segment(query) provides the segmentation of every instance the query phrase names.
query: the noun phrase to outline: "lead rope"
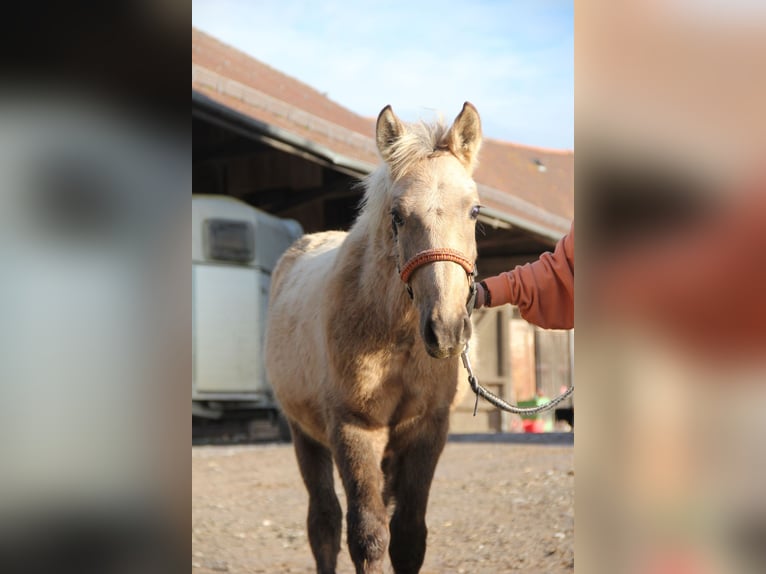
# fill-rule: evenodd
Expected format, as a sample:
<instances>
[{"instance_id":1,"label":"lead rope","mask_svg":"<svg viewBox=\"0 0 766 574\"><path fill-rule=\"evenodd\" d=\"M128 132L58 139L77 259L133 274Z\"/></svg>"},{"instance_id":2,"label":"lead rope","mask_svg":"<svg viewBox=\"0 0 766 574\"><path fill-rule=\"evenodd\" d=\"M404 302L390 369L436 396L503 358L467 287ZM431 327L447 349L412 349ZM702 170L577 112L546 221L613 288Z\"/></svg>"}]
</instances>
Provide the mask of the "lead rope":
<instances>
[{"instance_id":1,"label":"lead rope","mask_svg":"<svg viewBox=\"0 0 766 574\"><path fill-rule=\"evenodd\" d=\"M513 405L505 401L481 385L473 372L471 364L468 356L469 346L468 341L464 349L461 354L463 365L468 373L468 380L471 390L476 394L473 416L476 416L480 396L499 409L512 413L522 415L531 415L550 410L570 396L574 390L574 385L570 386L566 391L549 402L536 407L528 407L524 408ZM477 291L475 283L472 283L469 293L468 301L466 306L469 316L471 316L473 309ZM471 279L477 274L475 269L471 275Z\"/></svg>"},{"instance_id":2,"label":"lead rope","mask_svg":"<svg viewBox=\"0 0 766 574\"><path fill-rule=\"evenodd\" d=\"M530 415L548 411L567 398L573 393L574 389L573 385L568 388L564 393L558 396L546 404L534 407L523 408L510 404L482 386L474 374L468 356L469 347L467 343L465 348L461 354L461 358L464 366L468 373L468 381L472 391L476 394L476 398L473 415L476 416L478 405L478 401L480 396L499 409L512 413L522 415Z\"/></svg>"}]
</instances>

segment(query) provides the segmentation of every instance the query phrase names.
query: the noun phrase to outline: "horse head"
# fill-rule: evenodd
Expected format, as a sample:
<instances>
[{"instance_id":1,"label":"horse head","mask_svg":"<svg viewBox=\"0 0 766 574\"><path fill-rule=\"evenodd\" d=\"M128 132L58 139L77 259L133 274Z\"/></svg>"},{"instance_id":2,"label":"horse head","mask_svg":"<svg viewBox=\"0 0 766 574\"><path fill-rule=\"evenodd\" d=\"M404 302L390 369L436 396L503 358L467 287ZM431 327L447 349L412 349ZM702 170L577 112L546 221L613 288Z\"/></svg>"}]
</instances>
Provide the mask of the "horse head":
<instances>
[{"instance_id":1,"label":"horse head","mask_svg":"<svg viewBox=\"0 0 766 574\"><path fill-rule=\"evenodd\" d=\"M377 120L376 133L377 146L388 167L391 183L386 216L390 217L393 246L403 280L419 314L419 330L427 351L433 358L445 358L460 354L471 334L471 323L467 303L472 289L474 265L477 254L475 228L480 206L476 185L472 178L481 141L481 125L478 113L472 104L466 102L451 127L407 126L400 121L389 106L383 109Z\"/></svg>"}]
</instances>

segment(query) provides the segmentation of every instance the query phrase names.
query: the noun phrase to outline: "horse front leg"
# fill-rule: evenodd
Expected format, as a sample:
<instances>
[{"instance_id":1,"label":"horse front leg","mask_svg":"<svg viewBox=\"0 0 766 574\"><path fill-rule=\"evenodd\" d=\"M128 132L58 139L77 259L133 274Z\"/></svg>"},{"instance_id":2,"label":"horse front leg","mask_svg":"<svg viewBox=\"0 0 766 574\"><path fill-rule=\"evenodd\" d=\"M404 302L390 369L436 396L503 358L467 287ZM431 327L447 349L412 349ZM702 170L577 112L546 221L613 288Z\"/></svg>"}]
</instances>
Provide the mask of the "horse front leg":
<instances>
[{"instance_id":1,"label":"horse front leg","mask_svg":"<svg viewBox=\"0 0 766 574\"><path fill-rule=\"evenodd\" d=\"M309 495L309 509L307 523L309 542L316 562L318 574L335 574L338 554L340 549L342 522L342 511L334 489L333 464L330 450L316 442L304 433L297 424L291 423L292 437L300 471Z\"/></svg>"},{"instance_id":2,"label":"horse front leg","mask_svg":"<svg viewBox=\"0 0 766 574\"><path fill-rule=\"evenodd\" d=\"M335 458L344 486L347 498L347 535L349 550L357 574L377 574L383 572L383 565L389 541L387 513L382 494L383 486L383 476L380 466L383 452L387 439L388 429L369 429L355 422L341 422L335 431L333 445Z\"/></svg>"},{"instance_id":3,"label":"horse front leg","mask_svg":"<svg viewBox=\"0 0 766 574\"><path fill-rule=\"evenodd\" d=\"M394 471L389 480L389 491L395 502L395 510L391 520L390 528L391 538L389 552L395 574L416 574L420 569L424 560L426 548L427 530L425 518L431 485L437 463L446 441L448 429L448 411L437 414L418 428L409 430L406 435L394 439L401 449L398 454Z\"/></svg>"}]
</instances>

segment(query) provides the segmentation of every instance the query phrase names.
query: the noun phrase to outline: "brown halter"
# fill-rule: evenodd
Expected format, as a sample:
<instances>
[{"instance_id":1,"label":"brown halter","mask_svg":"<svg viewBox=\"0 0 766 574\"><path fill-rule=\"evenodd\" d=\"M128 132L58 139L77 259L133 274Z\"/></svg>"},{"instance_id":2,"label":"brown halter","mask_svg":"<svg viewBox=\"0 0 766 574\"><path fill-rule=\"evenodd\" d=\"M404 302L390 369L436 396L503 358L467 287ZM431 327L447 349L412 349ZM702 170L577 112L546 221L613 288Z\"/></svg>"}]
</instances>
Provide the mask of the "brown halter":
<instances>
[{"instance_id":1,"label":"brown halter","mask_svg":"<svg viewBox=\"0 0 766 574\"><path fill-rule=\"evenodd\" d=\"M400 272L401 279L405 284L410 298L414 298L409 282L412 275L417 269L428 264L440 261L447 261L455 263L461 266L466 272L470 285L469 295L467 307L470 316L473 307L476 291L474 280L476 273L476 268L474 263L467 257L460 252L456 250L448 248L433 248L419 252L407 261Z\"/></svg>"},{"instance_id":2,"label":"brown halter","mask_svg":"<svg viewBox=\"0 0 766 574\"><path fill-rule=\"evenodd\" d=\"M432 248L420 252L408 260L400 272L400 277L405 284L408 284L411 276L415 270L422 266L439 261L450 261L459 264L466 272L471 277L474 273L474 264L466 257L456 250L445 248Z\"/></svg>"}]
</instances>

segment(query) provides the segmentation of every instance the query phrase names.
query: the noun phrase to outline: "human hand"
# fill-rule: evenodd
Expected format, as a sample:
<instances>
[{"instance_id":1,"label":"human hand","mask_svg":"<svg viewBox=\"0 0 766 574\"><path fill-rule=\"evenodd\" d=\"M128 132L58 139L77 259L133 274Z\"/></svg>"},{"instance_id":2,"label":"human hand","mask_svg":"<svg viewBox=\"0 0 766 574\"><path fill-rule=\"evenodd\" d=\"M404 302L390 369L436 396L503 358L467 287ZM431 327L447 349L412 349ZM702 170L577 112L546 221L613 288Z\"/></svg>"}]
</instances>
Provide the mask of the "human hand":
<instances>
[{"instance_id":1,"label":"human hand","mask_svg":"<svg viewBox=\"0 0 766 574\"><path fill-rule=\"evenodd\" d=\"M476 291L476 295L474 303L474 309L478 309L484 306L486 301L486 295L484 286L480 283L475 283Z\"/></svg>"}]
</instances>

